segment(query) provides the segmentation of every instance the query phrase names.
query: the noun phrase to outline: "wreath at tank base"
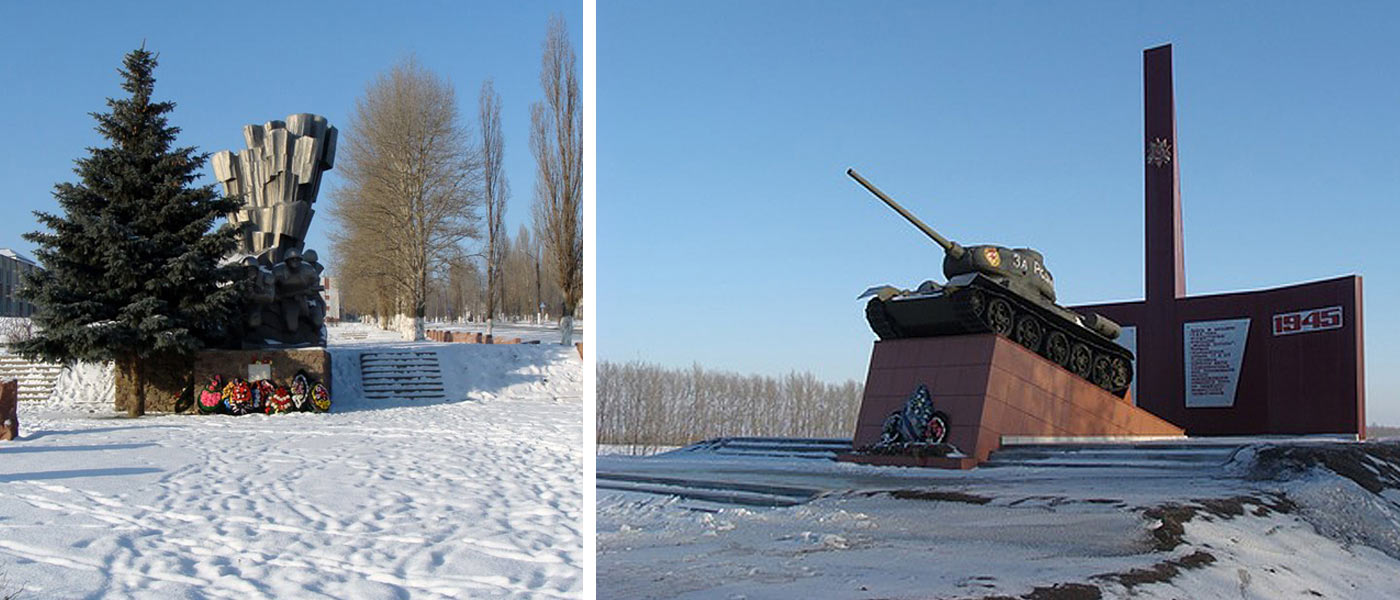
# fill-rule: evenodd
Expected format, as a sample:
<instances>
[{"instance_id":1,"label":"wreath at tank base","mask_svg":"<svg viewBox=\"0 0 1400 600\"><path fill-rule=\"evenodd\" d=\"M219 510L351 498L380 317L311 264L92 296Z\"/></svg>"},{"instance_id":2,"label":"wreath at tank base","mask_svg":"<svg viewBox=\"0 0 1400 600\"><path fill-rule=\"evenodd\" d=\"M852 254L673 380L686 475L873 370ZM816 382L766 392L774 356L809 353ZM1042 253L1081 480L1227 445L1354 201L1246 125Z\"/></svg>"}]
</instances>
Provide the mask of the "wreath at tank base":
<instances>
[{"instance_id":1,"label":"wreath at tank base","mask_svg":"<svg viewBox=\"0 0 1400 600\"><path fill-rule=\"evenodd\" d=\"M947 414L935 409L931 394L925 384L920 383L899 410L894 411L885 419L880 440L874 444L858 450L865 453L891 455L913 455L919 457L942 457L957 453L959 449L946 442L950 422Z\"/></svg>"}]
</instances>

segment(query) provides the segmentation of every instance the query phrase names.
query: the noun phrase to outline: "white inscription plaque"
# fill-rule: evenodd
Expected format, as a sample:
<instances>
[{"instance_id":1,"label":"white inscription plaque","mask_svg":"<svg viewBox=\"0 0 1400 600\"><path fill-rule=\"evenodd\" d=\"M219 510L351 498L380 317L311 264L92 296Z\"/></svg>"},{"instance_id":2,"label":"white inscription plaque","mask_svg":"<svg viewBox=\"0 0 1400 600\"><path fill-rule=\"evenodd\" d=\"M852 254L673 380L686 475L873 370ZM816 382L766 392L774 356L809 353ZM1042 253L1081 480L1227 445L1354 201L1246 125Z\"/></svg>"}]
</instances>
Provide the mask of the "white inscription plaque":
<instances>
[{"instance_id":1,"label":"white inscription plaque","mask_svg":"<svg viewBox=\"0 0 1400 600\"><path fill-rule=\"evenodd\" d=\"M1188 408L1233 406L1250 324L1249 318L1188 322L1184 323L1185 404Z\"/></svg>"}]
</instances>

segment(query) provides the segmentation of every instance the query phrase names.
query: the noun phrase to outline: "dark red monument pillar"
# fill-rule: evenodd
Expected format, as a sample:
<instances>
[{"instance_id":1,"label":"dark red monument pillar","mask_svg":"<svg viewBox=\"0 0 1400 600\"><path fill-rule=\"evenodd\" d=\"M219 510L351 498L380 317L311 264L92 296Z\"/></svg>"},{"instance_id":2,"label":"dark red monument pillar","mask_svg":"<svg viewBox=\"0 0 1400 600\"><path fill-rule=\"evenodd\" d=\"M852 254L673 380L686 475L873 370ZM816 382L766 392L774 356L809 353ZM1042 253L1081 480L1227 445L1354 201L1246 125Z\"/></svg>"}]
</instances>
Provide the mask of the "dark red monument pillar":
<instances>
[{"instance_id":1,"label":"dark red monument pillar","mask_svg":"<svg viewBox=\"0 0 1400 600\"><path fill-rule=\"evenodd\" d=\"M1146 331L1155 334L1151 343L1138 343L1137 390L1152 390L1160 396L1180 397L1175 372L1182 352L1179 335L1159 336L1161 332L1170 332L1176 324L1176 300L1185 297L1185 277L1173 83L1171 45L1166 45L1143 51L1144 101L1145 262L1145 284L1146 302L1137 331L1140 341Z\"/></svg>"},{"instance_id":2,"label":"dark red monument pillar","mask_svg":"<svg viewBox=\"0 0 1400 600\"><path fill-rule=\"evenodd\" d=\"M1137 375L1135 397L1139 406L1195 435L1306 434L1322 433L1364 435L1364 376L1361 278L1355 275L1279 288L1240 293L1186 297L1171 45L1144 50L1145 301L1075 307L1084 312L1097 312L1136 330ZM1267 226L1261 222L1231 223L1232 227Z\"/></svg>"}]
</instances>

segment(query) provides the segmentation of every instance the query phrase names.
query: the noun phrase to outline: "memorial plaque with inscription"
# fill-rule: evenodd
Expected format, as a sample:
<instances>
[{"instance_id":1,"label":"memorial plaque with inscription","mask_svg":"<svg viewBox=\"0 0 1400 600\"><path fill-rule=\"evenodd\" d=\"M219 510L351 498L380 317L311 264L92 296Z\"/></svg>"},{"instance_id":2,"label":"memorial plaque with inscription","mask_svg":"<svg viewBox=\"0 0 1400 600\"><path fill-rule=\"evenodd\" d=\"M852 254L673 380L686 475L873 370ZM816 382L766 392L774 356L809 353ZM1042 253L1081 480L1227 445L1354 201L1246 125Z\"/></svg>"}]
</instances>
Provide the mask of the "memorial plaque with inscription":
<instances>
[{"instance_id":1,"label":"memorial plaque with inscription","mask_svg":"<svg viewBox=\"0 0 1400 600\"><path fill-rule=\"evenodd\" d=\"M1233 407L1249 328L1250 318L1234 319L1184 323L1183 328L1184 333L1186 393L1185 403L1187 407Z\"/></svg>"}]
</instances>

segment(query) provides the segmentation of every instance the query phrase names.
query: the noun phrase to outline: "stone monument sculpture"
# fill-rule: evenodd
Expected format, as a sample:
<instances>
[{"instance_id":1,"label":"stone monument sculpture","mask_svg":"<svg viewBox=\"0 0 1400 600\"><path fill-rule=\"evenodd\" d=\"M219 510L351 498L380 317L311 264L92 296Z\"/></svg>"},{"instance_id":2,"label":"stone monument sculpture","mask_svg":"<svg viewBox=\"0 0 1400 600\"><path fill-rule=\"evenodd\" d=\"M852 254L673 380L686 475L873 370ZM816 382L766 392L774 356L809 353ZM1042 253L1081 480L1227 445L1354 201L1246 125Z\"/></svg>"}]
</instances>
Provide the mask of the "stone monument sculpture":
<instances>
[{"instance_id":1,"label":"stone monument sculpture","mask_svg":"<svg viewBox=\"0 0 1400 600\"><path fill-rule=\"evenodd\" d=\"M338 131L322 116L303 113L288 116L286 120L244 126L246 149L237 152L221 151L212 155L212 166L227 195L242 198L243 208L227 216L230 222L241 226L238 253L233 259L245 265L253 290L242 321L242 345L246 348L277 346L324 345L325 302L320 294L320 274L324 268L319 264L315 251L304 248L304 239L314 213L313 207L324 172L333 168Z\"/></svg>"}]
</instances>

